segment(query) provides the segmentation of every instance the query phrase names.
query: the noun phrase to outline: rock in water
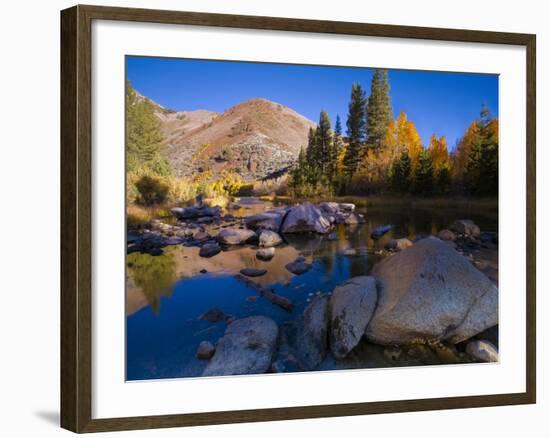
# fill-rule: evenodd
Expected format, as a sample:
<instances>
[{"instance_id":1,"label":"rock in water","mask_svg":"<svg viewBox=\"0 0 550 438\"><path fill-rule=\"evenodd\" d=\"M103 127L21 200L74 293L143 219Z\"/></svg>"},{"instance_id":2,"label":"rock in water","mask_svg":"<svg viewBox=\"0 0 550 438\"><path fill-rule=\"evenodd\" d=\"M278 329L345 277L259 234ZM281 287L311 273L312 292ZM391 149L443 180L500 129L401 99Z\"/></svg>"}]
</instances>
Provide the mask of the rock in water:
<instances>
[{"instance_id":1,"label":"rock in water","mask_svg":"<svg viewBox=\"0 0 550 438\"><path fill-rule=\"evenodd\" d=\"M292 262L285 265L285 268L292 273L296 275L300 275L310 270L312 266L312 265L304 261L297 259L296 260Z\"/></svg>"},{"instance_id":2,"label":"rock in water","mask_svg":"<svg viewBox=\"0 0 550 438\"><path fill-rule=\"evenodd\" d=\"M439 231L437 235L438 238L445 241L453 241L456 239L456 235L450 230L446 229L442 229L444 230Z\"/></svg>"},{"instance_id":3,"label":"rock in water","mask_svg":"<svg viewBox=\"0 0 550 438\"><path fill-rule=\"evenodd\" d=\"M339 204L335 202L323 202L319 204L319 209L324 213L328 215L335 215L340 209Z\"/></svg>"},{"instance_id":4,"label":"rock in water","mask_svg":"<svg viewBox=\"0 0 550 438\"><path fill-rule=\"evenodd\" d=\"M365 218L360 214L355 213L351 212L344 220L344 224L349 225L365 223Z\"/></svg>"},{"instance_id":5,"label":"rock in water","mask_svg":"<svg viewBox=\"0 0 550 438\"><path fill-rule=\"evenodd\" d=\"M359 342L363 336L376 307L377 297L376 280L370 276L361 276L352 278L343 284L335 288L331 300L331 320L330 347L332 352L335 357L340 359L345 357Z\"/></svg>"},{"instance_id":6,"label":"rock in water","mask_svg":"<svg viewBox=\"0 0 550 438\"><path fill-rule=\"evenodd\" d=\"M279 232L283 218L286 213L287 209L278 209L280 210L267 211L256 215L250 216L245 218L245 224L248 229L255 230L268 230L276 232Z\"/></svg>"},{"instance_id":7,"label":"rock in water","mask_svg":"<svg viewBox=\"0 0 550 438\"><path fill-rule=\"evenodd\" d=\"M276 232L268 230L264 230L260 233L259 238L259 246L262 247L273 247L278 245L282 243L283 241L281 237Z\"/></svg>"},{"instance_id":8,"label":"rock in water","mask_svg":"<svg viewBox=\"0 0 550 438\"><path fill-rule=\"evenodd\" d=\"M249 277L257 277L265 275L268 271L265 269L248 268L244 268L240 270L241 274L246 276Z\"/></svg>"},{"instance_id":9,"label":"rock in water","mask_svg":"<svg viewBox=\"0 0 550 438\"><path fill-rule=\"evenodd\" d=\"M184 208L172 208L171 211L174 216L178 219L182 220L193 219L197 219L202 217L206 217L219 216L220 212L221 211L219 207L209 207L202 205L195 206Z\"/></svg>"},{"instance_id":10,"label":"rock in water","mask_svg":"<svg viewBox=\"0 0 550 438\"><path fill-rule=\"evenodd\" d=\"M295 323L296 327L296 333L294 339L291 340L291 345L301 364L307 369L311 370L318 366L324 358L328 349L328 332L329 314L328 297L324 296L316 296L306 308L301 318Z\"/></svg>"},{"instance_id":11,"label":"rock in water","mask_svg":"<svg viewBox=\"0 0 550 438\"><path fill-rule=\"evenodd\" d=\"M270 367L275 350L278 336L278 326L273 320L264 316L253 316L236 320L228 326L223 337L218 342L215 353L203 372L202 376L215 376L265 373Z\"/></svg>"},{"instance_id":12,"label":"rock in water","mask_svg":"<svg viewBox=\"0 0 550 438\"><path fill-rule=\"evenodd\" d=\"M450 227L451 230L463 235L471 236L475 237L480 235L480 230L478 226L471 220L456 220Z\"/></svg>"},{"instance_id":13,"label":"rock in water","mask_svg":"<svg viewBox=\"0 0 550 438\"><path fill-rule=\"evenodd\" d=\"M402 238L398 239L392 239L386 244L385 248L389 250L396 251L400 251L405 249L413 245L413 244L409 239L405 238Z\"/></svg>"},{"instance_id":14,"label":"rock in water","mask_svg":"<svg viewBox=\"0 0 550 438\"><path fill-rule=\"evenodd\" d=\"M485 275L473 267L471 263L444 242L434 237L429 237L419 241L412 246L382 261L374 266L372 273L378 283L378 305L366 331L366 335L372 342L384 345L398 345L420 343L435 340L448 340L454 344L469 338L498 323L498 290Z\"/></svg>"},{"instance_id":15,"label":"rock in water","mask_svg":"<svg viewBox=\"0 0 550 438\"><path fill-rule=\"evenodd\" d=\"M199 344L196 355L197 358L202 360L206 360L210 359L213 355L215 351L215 347L214 346L211 342L207 341L203 341Z\"/></svg>"},{"instance_id":16,"label":"rock in water","mask_svg":"<svg viewBox=\"0 0 550 438\"><path fill-rule=\"evenodd\" d=\"M389 225L385 225L379 226L373 229L371 233L371 238L375 240L379 239L381 237L395 227L394 226L393 224L387 224Z\"/></svg>"},{"instance_id":17,"label":"rock in water","mask_svg":"<svg viewBox=\"0 0 550 438\"><path fill-rule=\"evenodd\" d=\"M275 252L275 248L271 247L269 248L262 248L258 249L256 253L256 257L260 260L267 261L271 260L274 256Z\"/></svg>"},{"instance_id":18,"label":"rock in water","mask_svg":"<svg viewBox=\"0 0 550 438\"><path fill-rule=\"evenodd\" d=\"M309 202L303 202L305 203L292 207L287 214L281 226L281 233L304 233L313 232L321 234L329 233L331 225L328 219L325 218L319 209Z\"/></svg>"},{"instance_id":19,"label":"rock in water","mask_svg":"<svg viewBox=\"0 0 550 438\"><path fill-rule=\"evenodd\" d=\"M243 244L256 238L256 234L252 230L244 229L239 229L225 228L220 231L216 237L216 238L220 243L228 245L238 245Z\"/></svg>"},{"instance_id":20,"label":"rock in water","mask_svg":"<svg viewBox=\"0 0 550 438\"><path fill-rule=\"evenodd\" d=\"M496 348L493 344L488 341L482 340L476 340L468 343L466 347L466 352L471 356L480 361L485 362L498 362L498 352Z\"/></svg>"},{"instance_id":21,"label":"rock in water","mask_svg":"<svg viewBox=\"0 0 550 438\"><path fill-rule=\"evenodd\" d=\"M221 247L216 243L206 243L200 248L199 252L199 256L201 257L205 257L206 258L211 257L217 254L221 251Z\"/></svg>"}]
</instances>

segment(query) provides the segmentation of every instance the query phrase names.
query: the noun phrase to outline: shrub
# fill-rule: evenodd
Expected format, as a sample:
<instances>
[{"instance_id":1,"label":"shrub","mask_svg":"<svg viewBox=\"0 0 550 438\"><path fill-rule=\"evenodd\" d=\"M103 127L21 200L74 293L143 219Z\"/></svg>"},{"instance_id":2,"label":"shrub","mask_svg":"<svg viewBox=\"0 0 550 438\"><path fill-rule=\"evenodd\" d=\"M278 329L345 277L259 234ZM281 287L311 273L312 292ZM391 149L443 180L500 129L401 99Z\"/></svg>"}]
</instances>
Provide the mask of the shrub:
<instances>
[{"instance_id":1,"label":"shrub","mask_svg":"<svg viewBox=\"0 0 550 438\"><path fill-rule=\"evenodd\" d=\"M139 194L137 200L138 203L144 205L151 205L160 204L166 201L170 188L170 186L166 178L159 176L145 174L136 181L135 186Z\"/></svg>"}]
</instances>

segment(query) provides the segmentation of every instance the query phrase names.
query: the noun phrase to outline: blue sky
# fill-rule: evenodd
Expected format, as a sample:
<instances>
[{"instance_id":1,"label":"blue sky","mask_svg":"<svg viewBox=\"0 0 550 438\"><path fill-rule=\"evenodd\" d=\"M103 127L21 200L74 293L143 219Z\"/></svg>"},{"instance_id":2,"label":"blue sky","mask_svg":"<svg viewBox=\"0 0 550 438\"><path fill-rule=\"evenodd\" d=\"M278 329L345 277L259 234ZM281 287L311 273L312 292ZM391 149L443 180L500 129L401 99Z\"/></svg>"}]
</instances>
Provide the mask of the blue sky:
<instances>
[{"instance_id":1,"label":"blue sky","mask_svg":"<svg viewBox=\"0 0 550 438\"><path fill-rule=\"evenodd\" d=\"M249 98L262 97L286 105L314 121L318 121L320 109L326 110L334 124L337 114L341 116L344 132L351 85L355 82L361 83L369 94L373 70L368 68L312 66L239 62L195 60L164 58L127 57L127 78L139 92L164 106L178 111L204 109L221 112ZM467 127L479 114L482 104L487 105L494 116L498 118L498 76L494 75L396 70L389 70L390 92L395 117L402 109L415 124L426 146L431 134L445 135L452 149Z\"/></svg>"}]
</instances>

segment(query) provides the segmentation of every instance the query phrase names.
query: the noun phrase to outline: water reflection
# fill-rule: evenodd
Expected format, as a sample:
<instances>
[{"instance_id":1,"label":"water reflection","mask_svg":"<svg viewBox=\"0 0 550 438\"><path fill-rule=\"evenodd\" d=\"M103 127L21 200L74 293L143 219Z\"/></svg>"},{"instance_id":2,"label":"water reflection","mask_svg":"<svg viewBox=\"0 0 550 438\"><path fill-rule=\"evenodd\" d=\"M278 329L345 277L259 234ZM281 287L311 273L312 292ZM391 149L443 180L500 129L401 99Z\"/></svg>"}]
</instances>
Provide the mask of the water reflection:
<instances>
[{"instance_id":1,"label":"water reflection","mask_svg":"<svg viewBox=\"0 0 550 438\"><path fill-rule=\"evenodd\" d=\"M276 248L274 259L267 261L257 260L255 246L234 247L211 258L198 257L199 248L178 245L166 248L163 255L155 257L145 254L134 253L127 256L127 378L131 380L170 377L196 376L201 374L204 364L194 357L198 344L203 340L217 341L226 328L223 322L214 324L198 320L199 315L213 308L218 308L236 317L265 314L280 323L294 318L301 313L314 294L332 291L335 286L352 277L367 274L380 259L379 250L392 238L407 237L412 240L421 235L434 234L447 227L453 220L467 218L474 220L483 231L497 231L497 214L493 211L469 211L461 209L385 208L369 208L366 223L352 226L337 226L332 236L308 235L285 236L286 243ZM268 273L253 280L294 302L294 310L289 312L258 296L256 292L234 276L244 267L266 268ZM284 266L299 255L303 255L314 266L304 275L294 276ZM390 222L396 227L378 240L371 239L371 229ZM254 203L249 210L238 211L246 215L270 208L269 204ZM356 255L346 255L349 248L357 249Z\"/></svg>"}]
</instances>

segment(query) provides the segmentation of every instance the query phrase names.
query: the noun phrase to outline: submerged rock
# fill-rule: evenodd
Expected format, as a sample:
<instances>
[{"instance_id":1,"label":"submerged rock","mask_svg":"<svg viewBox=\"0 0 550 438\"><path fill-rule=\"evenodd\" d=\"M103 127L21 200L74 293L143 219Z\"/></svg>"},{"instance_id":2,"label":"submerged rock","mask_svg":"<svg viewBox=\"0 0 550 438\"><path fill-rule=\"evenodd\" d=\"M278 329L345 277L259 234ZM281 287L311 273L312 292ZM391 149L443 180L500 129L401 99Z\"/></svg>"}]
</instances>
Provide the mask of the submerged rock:
<instances>
[{"instance_id":1,"label":"submerged rock","mask_svg":"<svg viewBox=\"0 0 550 438\"><path fill-rule=\"evenodd\" d=\"M480 235L480 230L478 226L471 220L456 220L451 224L450 229L455 232L459 234L476 237Z\"/></svg>"},{"instance_id":2,"label":"submerged rock","mask_svg":"<svg viewBox=\"0 0 550 438\"><path fill-rule=\"evenodd\" d=\"M292 273L296 275L300 275L310 270L312 266L311 264L297 258L296 260L285 265L285 268Z\"/></svg>"},{"instance_id":3,"label":"submerged rock","mask_svg":"<svg viewBox=\"0 0 550 438\"><path fill-rule=\"evenodd\" d=\"M224 335L218 342L215 353L203 372L202 376L215 376L265 373L270 367L275 350L279 331L276 323L271 319L264 316L252 316L234 321L227 327Z\"/></svg>"},{"instance_id":4,"label":"submerged rock","mask_svg":"<svg viewBox=\"0 0 550 438\"><path fill-rule=\"evenodd\" d=\"M256 257L260 260L267 261L271 260L274 257L275 253L275 248L271 247L269 248L262 248L258 249L256 253Z\"/></svg>"},{"instance_id":5,"label":"submerged rock","mask_svg":"<svg viewBox=\"0 0 550 438\"><path fill-rule=\"evenodd\" d=\"M486 276L473 267L471 263L448 245L437 238L429 237L375 265L372 272L378 283L378 305L366 331L369 340L384 345L398 345L428 342L436 340L447 340L453 343L457 343L469 338L498 323L498 290Z\"/></svg>"},{"instance_id":6,"label":"submerged rock","mask_svg":"<svg viewBox=\"0 0 550 438\"><path fill-rule=\"evenodd\" d=\"M496 348L493 344L488 341L484 340L475 340L468 343L466 347L466 352L475 359L479 361L486 362L498 362L498 352Z\"/></svg>"},{"instance_id":7,"label":"submerged rock","mask_svg":"<svg viewBox=\"0 0 550 438\"><path fill-rule=\"evenodd\" d=\"M208 360L214 355L215 349L214 345L211 342L207 341L202 341L199 345L196 353L196 357L199 359L204 360Z\"/></svg>"},{"instance_id":8,"label":"submerged rock","mask_svg":"<svg viewBox=\"0 0 550 438\"><path fill-rule=\"evenodd\" d=\"M257 237L255 233L251 230L245 229L241 229L227 228L221 230L216 237L219 242L226 245L238 245L243 244L255 239Z\"/></svg>"},{"instance_id":9,"label":"submerged rock","mask_svg":"<svg viewBox=\"0 0 550 438\"><path fill-rule=\"evenodd\" d=\"M337 358L342 358L348 355L351 350L357 345L363 336L374 312L377 300L376 280L370 276L362 276L352 278L343 284L335 288L331 298L331 318L330 347L333 355Z\"/></svg>"},{"instance_id":10,"label":"submerged rock","mask_svg":"<svg viewBox=\"0 0 550 438\"><path fill-rule=\"evenodd\" d=\"M401 238L399 239L391 239L385 246L386 249L393 251L400 251L405 249L413 245L413 244L409 239L405 238Z\"/></svg>"},{"instance_id":11,"label":"submerged rock","mask_svg":"<svg viewBox=\"0 0 550 438\"><path fill-rule=\"evenodd\" d=\"M308 202L304 202L304 203L291 208L287 214L281 226L281 233L304 233L313 232L321 234L329 233L331 226L330 221L324 217L320 210L312 204Z\"/></svg>"},{"instance_id":12,"label":"submerged rock","mask_svg":"<svg viewBox=\"0 0 550 438\"><path fill-rule=\"evenodd\" d=\"M202 320L215 323L216 322L222 321L227 319L228 317L223 310L216 308L212 308L214 309L211 309L199 316L199 319Z\"/></svg>"},{"instance_id":13,"label":"submerged rock","mask_svg":"<svg viewBox=\"0 0 550 438\"><path fill-rule=\"evenodd\" d=\"M379 226L373 229L371 233L371 238L376 240L378 239L388 232L394 228L394 224L389 224L385 225Z\"/></svg>"},{"instance_id":14,"label":"submerged rock","mask_svg":"<svg viewBox=\"0 0 550 438\"><path fill-rule=\"evenodd\" d=\"M280 235L277 233L273 231L267 230L262 230L259 236L259 246L262 247L271 247L276 246L282 243L283 241Z\"/></svg>"},{"instance_id":15,"label":"submerged rock","mask_svg":"<svg viewBox=\"0 0 550 438\"><path fill-rule=\"evenodd\" d=\"M221 251L221 247L216 243L206 243L200 248L199 252L199 256L201 257L205 257L206 258L214 256L220 252Z\"/></svg>"},{"instance_id":16,"label":"submerged rock","mask_svg":"<svg viewBox=\"0 0 550 438\"><path fill-rule=\"evenodd\" d=\"M240 270L241 274L246 276L249 277L257 277L265 275L268 271L266 269L248 268L244 268Z\"/></svg>"}]
</instances>

